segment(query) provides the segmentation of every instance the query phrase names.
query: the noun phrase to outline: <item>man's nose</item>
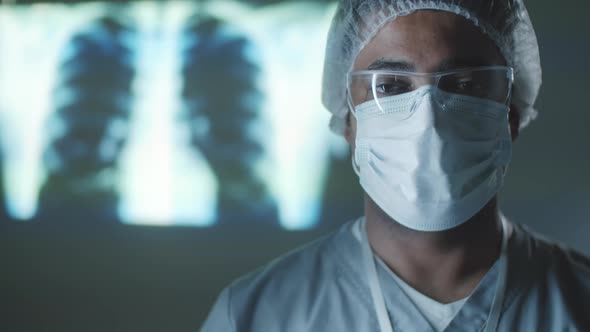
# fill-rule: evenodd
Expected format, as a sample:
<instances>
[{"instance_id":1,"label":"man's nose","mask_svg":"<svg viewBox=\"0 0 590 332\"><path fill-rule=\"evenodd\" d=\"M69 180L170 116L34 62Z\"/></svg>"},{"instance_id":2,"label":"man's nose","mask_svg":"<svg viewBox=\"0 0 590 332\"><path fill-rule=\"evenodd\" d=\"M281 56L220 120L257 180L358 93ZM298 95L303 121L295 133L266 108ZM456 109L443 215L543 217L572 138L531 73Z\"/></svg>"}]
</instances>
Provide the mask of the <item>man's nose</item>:
<instances>
[{"instance_id":1,"label":"man's nose","mask_svg":"<svg viewBox=\"0 0 590 332\"><path fill-rule=\"evenodd\" d=\"M412 109L412 113L418 113L412 116L419 118L419 122L424 125L429 126L434 124L436 115L435 112L436 107L438 104L436 89L436 87L432 85L424 85L418 89L421 89L420 94L416 98L413 104Z\"/></svg>"},{"instance_id":2,"label":"man's nose","mask_svg":"<svg viewBox=\"0 0 590 332\"><path fill-rule=\"evenodd\" d=\"M425 75L423 76L417 76L412 79L412 83L414 90L417 89L422 88L422 87L431 85L432 86L436 86L437 84L437 77Z\"/></svg>"}]
</instances>

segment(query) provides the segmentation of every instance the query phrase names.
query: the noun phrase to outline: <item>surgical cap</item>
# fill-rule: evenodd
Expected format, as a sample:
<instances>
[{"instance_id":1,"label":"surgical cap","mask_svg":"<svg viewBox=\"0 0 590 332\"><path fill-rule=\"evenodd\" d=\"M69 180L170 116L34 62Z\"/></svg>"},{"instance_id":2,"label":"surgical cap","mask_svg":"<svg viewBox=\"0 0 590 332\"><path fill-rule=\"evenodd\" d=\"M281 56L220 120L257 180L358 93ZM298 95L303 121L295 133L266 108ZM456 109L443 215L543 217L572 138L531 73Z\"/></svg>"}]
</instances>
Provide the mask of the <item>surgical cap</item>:
<instances>
[{"instance_id":1,"label":"surgical cap","mask_svg":"<svg viewBox=\"0 0 590 332\"><path fill-rule=\"evenodd\" d=\"M537 112L533 107L541 84L541 66L536 36L523 0L344 0L340 0L328 34L323 76L322 99L324 106L333 114L329 126L336 134L343 134L346 125L345 120L348 111L347 94L347 74L351 71L357 56L383 26L397 17L408 15L418 10L430 9L451 12L466 18L479 28L496 44L509 66L514 67L515 77L511 103L515 105L520 112L520 127L524 128L532 120L536 118Z\"/></svg>"}]
</instances>

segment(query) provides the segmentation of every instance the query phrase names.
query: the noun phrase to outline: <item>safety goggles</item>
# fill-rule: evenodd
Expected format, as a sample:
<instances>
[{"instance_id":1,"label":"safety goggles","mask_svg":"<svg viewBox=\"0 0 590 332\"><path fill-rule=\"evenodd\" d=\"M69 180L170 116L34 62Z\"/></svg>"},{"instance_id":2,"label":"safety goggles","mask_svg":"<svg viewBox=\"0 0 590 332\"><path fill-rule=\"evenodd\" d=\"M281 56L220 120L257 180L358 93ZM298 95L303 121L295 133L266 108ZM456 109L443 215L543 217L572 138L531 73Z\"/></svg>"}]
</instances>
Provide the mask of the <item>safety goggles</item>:
<instances>
[{"instance_id":1,"label":"safety goggles","mask_svg":"<svg viewBox=\"0 0 590 332\"><path fill-rule=\"evenodd\" d=\"M484 99L507 105L509 104L514 76L514 68L503 66L484 66L430 73L418 73L402 71L371 70L363 71L354 71L348 74L348 101L353 111L360 105L369 102L374 102L381 111L385 111L385 105L390 104L393 97L412 92L424 86L430 85L434 87L433 91L439 91L459 95Z\"/></svg>"}]
</instances>

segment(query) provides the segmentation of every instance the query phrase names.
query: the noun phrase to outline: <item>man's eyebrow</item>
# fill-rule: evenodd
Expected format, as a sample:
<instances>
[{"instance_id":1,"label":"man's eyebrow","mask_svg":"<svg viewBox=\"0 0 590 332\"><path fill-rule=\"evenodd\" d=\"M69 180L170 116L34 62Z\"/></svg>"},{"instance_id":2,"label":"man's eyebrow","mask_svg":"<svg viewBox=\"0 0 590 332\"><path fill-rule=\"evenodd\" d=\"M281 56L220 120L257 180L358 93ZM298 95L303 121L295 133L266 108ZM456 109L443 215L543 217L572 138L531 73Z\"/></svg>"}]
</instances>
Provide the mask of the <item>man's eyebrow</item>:
<instances>
[{"instance_id":1,"label":"man's eyebrow","mask_svg":"<svg viewBox=\"0 0 590 332\"><path fill-rule=\"evenodd\" d=\"M403 71L415 71L415 65L407 62L399 61L392 61L383 59L379 59L371 63L367 68L367 70L380 70Z\"/></svg>"},{"instance_id":2,"label":"man's eyebrow","mask_svg":"<svg viewBox=\"0 0 590 332\"><path fill-rule=\"evenodd\" d=\"M481 58L453 58L441 62L436 70L439 71L443 71L455 69L495 65ZM413 63L402 61L396 61L384 59L378 59L371 63L367 68L367 70L380 70L403 71L413 72L416 71L416 67Z\"/></svg>"},{"instance_id":3,"label":"man's eyebrow","mask_svg":"<svg viewBox=\"0 0 590 332\"><path fill-rule=\"evenodd\" d=\"M446 60L439 64L438 71L443 71L455 69L467 68L474 67L486 66L495 65L489 63L489 62L479 58L455 58L453 59Z\"/></svg>"}]
</instances>

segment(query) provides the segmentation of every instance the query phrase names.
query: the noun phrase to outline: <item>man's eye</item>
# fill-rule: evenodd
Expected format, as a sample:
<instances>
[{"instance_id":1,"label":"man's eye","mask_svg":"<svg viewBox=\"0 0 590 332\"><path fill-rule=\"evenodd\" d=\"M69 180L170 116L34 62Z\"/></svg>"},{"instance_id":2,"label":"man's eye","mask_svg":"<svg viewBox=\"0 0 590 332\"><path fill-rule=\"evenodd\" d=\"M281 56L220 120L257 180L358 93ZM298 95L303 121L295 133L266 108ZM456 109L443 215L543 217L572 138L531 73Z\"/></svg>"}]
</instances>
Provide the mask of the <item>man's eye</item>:
<instances>
[{"instance_id":1,"label":"man's eye","mask_svg":"<svg viewBox=\"0 0 590 332\"><path fill-rule=\"evenodd\" d=\"M473 82L469 80L462 80L458 81L454 84L457 90L470 90L473 86Z\"/></svg>"},{"instance_id":2,"label":"man's eye","mask_svg":"<svg viewBox=\"0 0 590 332\"><path fill-rule=\"evenodd\" d=\"M479 83L472 80L460 80L462 81L458 81L454 84L456 92L468 92L475 93L481 91L484 87Z\"/></svg>"},{"instance_id":3,"label":"man's eye","mask_svg":"<svg viewBox=\"0 0 590 332\"><path fill-rule=\"evenodd\" d=\"M385 83L377 84L376 87L376 92L381 95L395 95L405 93L410 91L411 90L409 85L404 83L399 82L395 82L393 83Z\"/></svg>"}]
</instances>

